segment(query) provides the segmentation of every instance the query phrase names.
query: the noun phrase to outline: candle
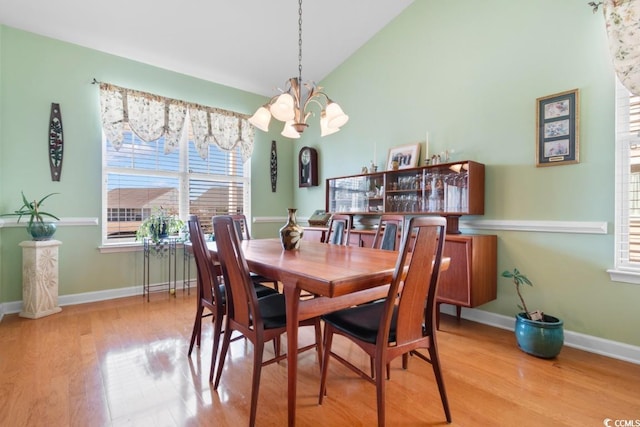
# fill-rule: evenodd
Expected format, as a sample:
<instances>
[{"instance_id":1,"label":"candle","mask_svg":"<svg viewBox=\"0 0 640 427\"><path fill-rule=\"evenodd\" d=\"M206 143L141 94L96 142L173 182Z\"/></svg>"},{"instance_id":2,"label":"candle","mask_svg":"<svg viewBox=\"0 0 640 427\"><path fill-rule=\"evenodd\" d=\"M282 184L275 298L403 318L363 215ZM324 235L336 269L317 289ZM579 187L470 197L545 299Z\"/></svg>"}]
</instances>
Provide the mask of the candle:
<instances>
[{"instance_id":1,"label":"candle","mask_svg":"<svg viewBox=\"0 0 640 427\"><path fill-rule=\"evenodd\" d=\"M427 130L426 134L425 151L425 160L429 159L429 133Z\"/></svg>"}]
</instances>

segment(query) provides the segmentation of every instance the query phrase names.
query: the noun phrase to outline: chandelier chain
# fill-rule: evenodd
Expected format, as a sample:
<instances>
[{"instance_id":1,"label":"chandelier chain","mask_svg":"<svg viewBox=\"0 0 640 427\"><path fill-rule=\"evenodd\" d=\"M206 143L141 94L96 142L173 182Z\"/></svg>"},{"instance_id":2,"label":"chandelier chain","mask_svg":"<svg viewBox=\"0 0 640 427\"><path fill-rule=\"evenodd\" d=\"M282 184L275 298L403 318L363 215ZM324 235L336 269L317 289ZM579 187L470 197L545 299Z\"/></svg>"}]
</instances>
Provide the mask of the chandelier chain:
<instances>
[{"instance_id":1,"label":"chandelier chain","mask_svg":"<svg viewBox=\"0 0 640 427\"><path fill-rule=\"evenodd\" d=\"M302 0L299 0L299 13L298 11L299 17L298 21L299 33L299 37L298 46L299 50L298 59L299 64L298 68L299 72L299 84L303 83L302 82Z\"/></svg>"}]
</instances>

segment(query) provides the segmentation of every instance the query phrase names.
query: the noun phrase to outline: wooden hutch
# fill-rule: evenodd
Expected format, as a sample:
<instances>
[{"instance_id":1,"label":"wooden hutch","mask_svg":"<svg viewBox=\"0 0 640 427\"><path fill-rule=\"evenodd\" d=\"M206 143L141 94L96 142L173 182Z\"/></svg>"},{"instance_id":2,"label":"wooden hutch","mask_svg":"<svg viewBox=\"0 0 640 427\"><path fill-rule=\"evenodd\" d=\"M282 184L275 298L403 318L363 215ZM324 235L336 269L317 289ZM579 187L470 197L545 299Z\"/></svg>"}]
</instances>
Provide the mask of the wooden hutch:
<instances>
[{"instance_id":1,"label":"wooden hutch","mask_svg":"<svg viewBox=\"0 0 640 427\"><path fill-rule=\"evenodd\" d=\"M456 162L413 168L331 178L326 180L326 211L332 213L345 213L352 216L354 226L351 231L350 245L371 246L379 216L383 213L401 214L406 216L439 215L447 218L447 234L445 246L445 255L451 258L449 269L441 274L438 292L438 302L455 305L458 318L462 307L475 307L495 299L497 292L497 239L496 235L461 234L458 225L461 215L484 215L484 193L485 165L472 161L465 160ZM326 227L305 227L304 240L317 240L323 239Z\"/></svg>"}]
</instances>

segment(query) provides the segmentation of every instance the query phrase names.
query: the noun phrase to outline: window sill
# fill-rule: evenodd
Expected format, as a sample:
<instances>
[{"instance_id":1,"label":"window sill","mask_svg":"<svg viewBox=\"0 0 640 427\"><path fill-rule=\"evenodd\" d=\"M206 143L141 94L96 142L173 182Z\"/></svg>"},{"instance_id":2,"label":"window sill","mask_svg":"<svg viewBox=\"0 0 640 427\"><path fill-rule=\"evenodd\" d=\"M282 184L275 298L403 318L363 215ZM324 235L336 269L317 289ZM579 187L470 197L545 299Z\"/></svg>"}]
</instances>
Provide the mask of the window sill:
<instances>
[{"instance_id":1,"label":"window sill","mask_svg":"<svg viewBox=\"0 0 640 427\"><path fill-rule=\"evenodd\" d=\"M133 242L129 243L107 244L104 244L98 247L99 253L112 253L129 252L133 252L142 251L143 247L142 243L138 242Z\"/></svg>"},{"instance_id":2,"label":"window sill","mask_svg":"<svg viewBox=\"0 0 640 427\"><path fill-rule=\"evenodd\" d=\"M633 284L640 284L640 270L635 269L633 270L629 269L623 270L625 269L610 269L606 271L610 274L610 279L615 282L623 282Z\"/></svg>"}]
</instances>

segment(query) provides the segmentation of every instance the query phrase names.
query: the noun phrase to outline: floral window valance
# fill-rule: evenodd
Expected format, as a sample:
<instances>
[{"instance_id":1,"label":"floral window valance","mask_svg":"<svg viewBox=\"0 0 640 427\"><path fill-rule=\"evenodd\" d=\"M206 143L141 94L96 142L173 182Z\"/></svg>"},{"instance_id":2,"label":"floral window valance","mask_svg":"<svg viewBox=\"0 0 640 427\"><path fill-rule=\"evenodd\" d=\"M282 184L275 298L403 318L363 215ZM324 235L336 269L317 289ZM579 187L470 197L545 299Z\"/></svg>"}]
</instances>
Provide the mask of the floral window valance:
<instances>
[{"instance_id":1,"label":"floral window valance","mask_svg":"<svg viewBox=\"0 0 640 427\"><path fill-rule=\"evenodd\" d=\"M616 74L624 86L635 95L640 95L640 0L604 0L597 2L589 2L588 4L593 7L594 13L602 4L610 49Z\"/></svg>"},{"instance_id":2,"label":"floral window valance","mask_svg":"<svg viewBox=\"0 0 640 427\"><path fill-rule=\"evenodd\" d=\"M224 151L231 151L239 146L244 162L250 158L253 152L254 128L248 123L247 116L229 111L173 99L100 82L101 117L103 129L107 138L117 151L122 147L124 124L128 123L131 129L138 137L147 142L156 140L164 136L165 140L165 154L173 152L178 146L183 131L188 111L196 149L202 158L206 158L209 144L214 144Z\"/></svg>"}]
</instances>

